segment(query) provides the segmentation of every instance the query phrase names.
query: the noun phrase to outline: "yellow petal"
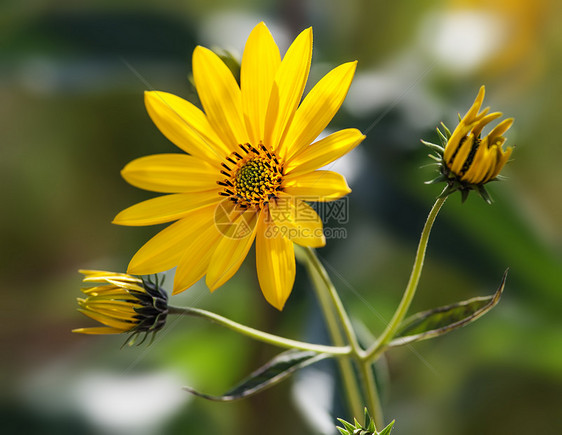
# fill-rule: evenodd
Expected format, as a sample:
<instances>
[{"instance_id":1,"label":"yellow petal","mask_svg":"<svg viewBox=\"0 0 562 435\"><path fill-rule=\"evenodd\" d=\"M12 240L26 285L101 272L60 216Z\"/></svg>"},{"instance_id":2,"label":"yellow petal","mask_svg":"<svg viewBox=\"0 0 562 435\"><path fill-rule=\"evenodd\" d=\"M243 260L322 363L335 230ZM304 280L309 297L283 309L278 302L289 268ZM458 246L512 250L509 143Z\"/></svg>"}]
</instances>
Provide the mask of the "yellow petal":
<instances>
[{"instance_id":1,"label":"yellow petal","mask_svg":"<svg viewBox=\"0 0 562 435\"><path fill-rule=\"evenodd\" d=\"M488 163L487 161L489 152L486 139L484 139L479 146L473 158L472 162L470 166L464 175L462 179L468 182L476 184L480 183L482 175L487 171L487 167Z\"/></svg>"},{"instance_id":2,"label":"yellow petal","mask_svg":"<svg viewBox=\"0 0 562 435\"><path fill-rule=\"evenodd\" d=\"M241 91L231 72L225 64L215 53L204 47L196 46L193 55L193 69L194 79L198 94L209 121L214 130L232 152L239 144L247 143L249 139L244 123L242 113Z\"/></svg>"},{"instance_id":3,"label":"yellow petal","mask_svg":"<svg viewBox=\"0 0 562 435\"><path fill-rule=\"evenodd\" d=\"M289 195L294 196L305 201L330 201L335 200L351 192L351 191L345 179L342 175L335 172L322 170L312 172L305 174L292 176L289 174L286 178L286 183L284 187L284 192Z\"/></svg>"},{"instance_id":4,"label":"yellow petal","mask_svg":"<svg viewBox=\"0 0 562 435\"><path fill-rule=\"evenodd\" d=\"M131 185L146 190L165 193L173 193L211 190L217 186L216 182L219 177L219 170L198 158L183 154L159 154L139 158L126 165L121 172L122 177Z\"/></svg>"},{"instance_id":5,"label":"yellow petal","mask_svg":"<svg viewBox=\"0 0 562 435\"><path fill-rule=\"evenodd\" d=\"M443 158L448 165L452 164L451 159L460 145L460 142L470 130L470 128L461 123L457 126L453 132L451 137L448 141L445 147Z\"/></svg>"},{"instance_id":6,"label":"yellow petal","mask_svg":"<svg viewBox=\"0 0 562 435\"><path fill-rule=\"evenodd\" d=\"M103 324L113 328L120 329L123 331L127 331L131 329L135 326L135 323L126 322L114 318L110 316L108 316L92 311L85 309L76 310L87 316Z\"/></svg>"},{"instance_id":7,"label":"yellow petal","mask_svg":"<svg viewBox=\"0 0 562 435\"><path fill-rule=\"evenodd\" d=\"M91 309L95 308L96 311L104 310L110 312L114 312L118 315L125 315L129 316L135 313L132 307L139 305L134 302L126 302L135 300L136 298L125 292L120 297L120 299L99 297L93 297L86 299L79 299L79 305L83 307Z\"/></svg>"},{"instance_id":8,"label":"yellow petal","mask_svg":"<svg viewBox=\"0 0 562 435\"><path fill-rule=\"evenodd\" d=\"M478 94L473 104L461 120L453 132L446 145L444 155L445 162L450 166L453 164L450 160L460 146L462 146L461 141L472 129L481 130L485 123L502 115L501 114L495 113L488 115L489 108L484 109L482 112L478 113L482 105L485 93L485 87L481 86ZM477 133L472 136L477 137L479 133ZM479 125L484 119L484 123L479 126Z\"/></svg>"},{"instance_id":9,"label":"yellow petal","mask_svg":"<svg viewBox=\"0 0 562 435\"><path fill-rule=\"evenodd\" d=\"M180 219L193 210L217 203L221 201L222 197L218 195L219 189L211 191L184 193L166 195L150 199L134 205L122 211L114 218L113 223L118 225L137 226L151 225L169 222Z\"/></svg>"},{"instance_id":10,"label":"yellow petal","mask_svg":"<svg viewBox=\"0 0 562 435\"><path fill-rule=\"evenodd\" d=\"M312 53L312 29L308 28L299 34L286 53L280 65L275 78L267 110L264 134L265 144L272 149L276 150L286 129L293 117L303 93L309 73Z\"/></svg>"},{"instance_id":11,"label":"yellow petal","mask_svg":"<svg viewBox=\"0 0 562 435\"><path fill-rule=\"evenodd\" d=\"M495 178L499 173L505 164L506 164L510 157L512 153L513 149L512 147L507 147L505 151L501 153L501 149L499 154L500 154L498 163L494 172L491 177L491 179Z\"/></svg>"},{"instance_id":12,"label":"yellow petal","mask_svg":"<svg viewBox=\"0 0 562 435\"><path fill-rule=\"evenodd\" d=\"M131 295L125 290L121 289L112 289L107 292L107 289L103 289L99 293L94 291L95 292L83 292L91 297L87 300L91 301L95 299L97 301L113 301L117 299L132 299ZM78 304L82 305L86 303L86 299L78 298ZM146 292L141 287L140 292Z\"/></svg>"},{"instance_id":13,"label":"yellow petal","mask_svg":"<svg viewBox=\"0 0 562 435\"><path fill-rule=\"evenodd\" d=\"M214 205L192 211L179 221L172 224L158 233L140 248L130 261L128 268L128 273L139 275L147 275L162 272L170 269L178 265L190 241L196 237L206 228L213 225L213 220L215 205Z\"/></svg>"},{"instance_id":14,"label":"yellow petal","mask_svg":"<svg viewBox=\"0 0 562 435\"><path fill-rule=\"evenodd\" d=\"M176 270L173 288L173 294L179 293L190 287L205 275L209 265L210 260L219 242L223 236L214 224L210 223L209 225L184 246L183 255Z\"/></svg>"},{"instance_id":15,"label":"yellow petal","mask_svg":"<svg viewBox=\"0 0 562 435\"><path fill-rule=\"evenodd\" d=\"M285 173L295 175L309 172L329 164L350 151L366 138L358 129L346 129L334 133L307 147L299 153L293 156L286 165Z\"/></svg>"},{"instance_id":16,"label":"yellow petal","mask_svg":"<svg viewBox=\"0 0 562 435\"><path fill-rule=\"evenodd\" d=\"M207 271L206 282L210 290L213 291L224 284L234 275L241 265L254 241L257 227L258 213L254 210L247 210L238 217L232 224L228 231L220 241L210 261L209 267Z\"/></svg>"},{"instance_id":17,"label":"yellow petal","mask_svg":"<svg viewBox=\"0 0 562 435\"><path fill-rule=\"evenodd\" d=\"M91 327L89 328L81 328L73 329L72 332L77 333L87 334L94 335L117 334L125 332L123 330L118 328L104 327Z\"/></svg>"},{"instance_id":18,"label":"yellow petal","mask_svg":"<svg viewBox=\"0 0 562 435\"><path fill-rule=\"evenodd\" d=\"M469 134L459 148L455 155L453 160L449 166L452 172L460 176L461 169L462 169L471 150L474 143L474 136L471 134Z\"/></svg>"},{"instance_id":19,"label":"yellow petal","mask_svg":"<svg viewBox=\"0 0 562 435\"><path fill-rule=\"evenodd\" d=\"M295 277L295 262L293 242L277 233L276 235L272 228L275 224L271 222L267 222L267 213L262 213L259 220L258 227L258 232L256 238L256 262L258 278L263 295L269 303L279 310L282 310L288 297L291 293Z\"/></svg>"},{"instance_id":20,"label":"yellow petal","mask_svg":"<svg viewBox=\"0 0 562 435\"><path fill-rule=\"evenodd\" d=\"M118 296L122 296L127 292L120 287L104 285L102 286L90 287L81 289L83 293L89 296L93 296L100 297L108 295L111 296L113 295ZM79 299L79 302L85 300L83 299Z\"/></svg>"},{"instance_id":21,"label":"yellow petal","mask_svg":"<svg viewBox=\"0 0 562 435\"><path fill-rule=\"evenodd\" d=\"M483 129L487 124L496 119L502 116L502 112L494 112L492 113L487 115L483 117L477 122L474 123L472 127L472 133L476 138L480 137L480 135Z\"/></svg>"},{"instance_id":22,"label":"yellow petal","mask_svg":"<svg viewBox=\"0 0 562 435\"><path fill-rule=\"evenodd\" d=\"M108 283L121 287L123 292L128 294L127 290L139 291L140 292L145 292L145 289L139 285L132 283L124 282L121 280L115 280L107 279Z\"/></svg>"},{"instance_id":23,"label":"yellow petal","mask_svg":"<svg viewBox=\"0 0 562 435\"><path fill-rule=\"evenodd\" d=\"M131 275L121 273L117 273L108 271L96 270L90 270L80 269L78 272L85 275L83 279L84 282L91 282L103 280L104 281L108 279L115 280L130 282L135 282L139 283L143 281L138 278L130 276Z\"/></svg>"},{"instance_id":24,"label":"yellow petal","mask_svg":"<svg viewBox=\"0 0 562 435\"><path fill-rule=\"evenodd\" d=\"M120 310L115 307L114 300L110 303L90 303L84 306L85 310L89 310L98 314L104 316L114 319L118 321L129 322L134 322L134 318L133 318L136 314L131 307L127 310Z\"/></svg>"},{"instance_id":25,"label":"yellow petal","mask_svg":"<svg viewBox=\"0 0 562 435\"><path fill-rule=\"evenodd\" d=\"M261 22L252 31L246 43L241 64L241 82L242 102L247 130L252 144L257 145L264 135L265 116L273 82L281 61L278 47L265 24Z\"/></svg>"},{"instance_id":26,"label":"yellow petal","mask_svg":"<svg viewBox=\"0 0 562 435\"><path fill-rule=\"evenodd\" d=\"M169 93L157 91L146 91L145 96L145 104L148 114L159 129L168 139L180 148L188 153L215 164L220 162L229 152L228 148L224 145L213 130L204 113L188 101Z\"/></svg>"},{"instance_id":27,"label":"yellow petal","mask_svg":"<svg viewBox=\"0 0 562 435\"><path fill-rule=\"evenodd\" d=\"M498 168L499 164L499 154L496 149L490 149L487 170L484 176L483 175L482 183L488 182L492 177L495 172L497 171L499 172Z\"/></svg>"},{"instance_id":28,"label":"yellow petal","mask_svg":"<svg viewBox=\"0 0 562 435\"><path fill-rule=\"evenodd\" d=\"M340 108L351 84L356 69L357 61L343 64L335 68L323 77L311 90L297 110L286 135L280 147L280 156L289 158L311 144L326 127Z\"/></svg>"},{"instance_id":29,"label":"yellow petal","mask_svg":"<svg viewBox=\"0 0 562 435\"><path fill-rule=\"evenodd\" d=\"M463 118L466 123L471 123L477 116L483 102L485 94L485 86L481 86L474 102L470 109L467 112Z\"/></svg>"},{"instance_id":30,"label":"yellow petal","mask_svg":"<svg viewBox=\"0 0 562 435\"><path fill-rule=\"evenodd\" d=\"M293 242L303 246L318 247L325 246L326 240L323 231L323 225L321 220L315 210L303 201L297 198L283 195L275 201L270 202L269 207L269 212L278 232Z\"/></svg>"},{"instance_id":31,"label":"yellow petal","mask_svg":"<svg viewBox=\"0 0 562 435\"><path fill-rule=\"evenodd\" d=\"M492 145L496 143L501 136L510 128L514 121L514 118L509 118L504 120L494 127L487 136L490 144Z\"/></svg>"},{"instance_id":32,"label":"yellow petal","mask_svg":"<svg viewBox=\"0 0 562 435\"><path fill-rule=\"evenodd\" d=\"M489 150L497 155L497 161L491 172L488 177L485 181L491 180L498 176L502 169L509 159L513 150L513 147L508 147L504 152L499 148Z\"/></svg>"}]
</instances>

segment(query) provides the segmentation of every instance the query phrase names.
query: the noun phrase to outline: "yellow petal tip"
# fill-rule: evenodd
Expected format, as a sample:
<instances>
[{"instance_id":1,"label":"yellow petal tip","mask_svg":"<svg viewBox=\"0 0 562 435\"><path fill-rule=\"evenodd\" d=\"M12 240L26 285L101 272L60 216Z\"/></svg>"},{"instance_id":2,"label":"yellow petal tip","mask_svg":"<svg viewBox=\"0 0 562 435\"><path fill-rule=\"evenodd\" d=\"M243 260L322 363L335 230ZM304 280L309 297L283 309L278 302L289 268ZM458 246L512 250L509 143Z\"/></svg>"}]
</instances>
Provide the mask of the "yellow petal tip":
<instances>
[{"instance_id":1,"label":"yellow petal tip","mask_svg":"<svg viewBox=\"0 0 562 435\"><path fill-rule=\"evenodd\" d=\"M206 284L212 294L216 289L217 289L223 285L225 283L220 282L220 279L217 279L211 282L209 279L209 275L206 275L206 281L205 279Z\"/></svg>"},{"instance_id":2,"label":"yellow petal tip","mask_svg":"<svg viewBox=\"0 0 562 435\"><path fill-rule=\"evenodd\" d=\"M313 31L312 27L309 27L305 29L300 33L305 36L311 39L311 43L312 41Z\"/></svg>"},{"instance_id":3,"label":"yellow petal tip","mask_svg":"<svg viewBox=\"0 0 562 435\"><path fill-rule=\"evenodd\" d=\"M180 293L181 293L187 289L183 288L185 289L177 288L173 288L172 293L172 295L176 295Z\"/></svg>"},{"instance_id":4,"label":"yellow petal tip","mask_svg":"<svg viewBox=\"0 0 562 435\"><path fill-rule=\"evenodd\" d=\"M197 45L194 50L193 53L193 58L195 58L197 56L203 55L204 53L211 52L209 49L201 45Z\"/></svg>"},{"instance_id":5,"label":"yellow petal tip","mask_svg":"<svg viewBox=\"0 0 562 435\"><path fill-rule=\"evenodd\" d=\"M124 219L122 215L123 215L123 212L119 212L113 219L111 222L113 224L127 226L129 226L128 222L127 224L127 219Z\"/></svg>"},{"instance_id":6,"label":"yellow petal tip","mask_svg":"<svg viewBox=\"0 0 562 435\"><path fill-rule=\"evenodd\" d=\"M286 300L284 301L276 301L274 304L272 301L268 301L270 304L271 305L279 311L283 311Z\"/></svg>"},{"instance_id":7,"label":"yellow petal tip","mask_svg":"<svg viewBox=\"0 0 562 435\"><path fill-rule=\"evenodd\" d=\"M139 270L139 269L136 264L135 264L131 261L127 267L127 274L132 275L144 275L141 273L138 272L142 272L142 270Z\"/></svg>"}]
</instances>

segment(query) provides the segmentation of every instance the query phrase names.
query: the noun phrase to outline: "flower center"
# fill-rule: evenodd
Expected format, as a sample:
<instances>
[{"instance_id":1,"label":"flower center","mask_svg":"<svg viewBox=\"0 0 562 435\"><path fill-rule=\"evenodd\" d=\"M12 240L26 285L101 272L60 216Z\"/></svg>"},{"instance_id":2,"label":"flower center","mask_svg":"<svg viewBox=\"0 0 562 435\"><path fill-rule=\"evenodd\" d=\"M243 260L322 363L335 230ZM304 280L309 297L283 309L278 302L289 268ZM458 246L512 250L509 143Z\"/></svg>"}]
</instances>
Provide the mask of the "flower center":
<instances>
[{"instance_id":1,"label":"flower center","mask_svg":"<svg viewBox=\"0 0 562 435\"><path fill-rule=\"evenodd\" d=\"M223 180L216 182L225 188L219 194L227 197L242 207L252 207L261 208L272 199L278 197L278 192L282 190L281 185L283 174L283 168L275 154L271 153L262 143L258 149L249 144L239 145L240 152L236 151L226 158L221 173L227 177Z\"/></svg>"}]
</instances>

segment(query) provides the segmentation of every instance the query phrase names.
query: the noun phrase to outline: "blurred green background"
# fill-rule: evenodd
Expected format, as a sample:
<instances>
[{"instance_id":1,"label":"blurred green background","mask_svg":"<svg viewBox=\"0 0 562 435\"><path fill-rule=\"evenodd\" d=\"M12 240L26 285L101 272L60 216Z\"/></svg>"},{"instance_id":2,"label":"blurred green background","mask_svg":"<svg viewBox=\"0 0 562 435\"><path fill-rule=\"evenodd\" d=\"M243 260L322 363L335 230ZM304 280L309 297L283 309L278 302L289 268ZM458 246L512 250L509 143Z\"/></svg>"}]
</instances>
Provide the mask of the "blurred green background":
<instances>
[{"instance_id":1,"label":"blurred green background","mask_svg":"<svg viewBox=\"0 0 562 435\"><path fill-rule=\"evenodd\" d=\"M495 202L491 207L474 195L462 206L459 197L449 199L437 221L413 312L494 292L506 267L510 272L502 302L479 322L441 338L388 353L389 382L385 390L385 416L397 419L394 434L562 434L562 199L562 147L558 129L562 110L562 4L553 0L409 0L393 2L378 0L202 1L5 1L0 5L0 171L2 194L0 271L2 279L0 416L4 433L81 434L332 434L335 421L326 410L335 405L337 416L347 416L336 398L339 388L328 375L333 366L322 365L246 401L218 405L191 397L179 388L186 384L219 395L278 352L196 319L172 319L153 345L119 349L125 337L72 335L70 329L92 324L75 310L80 284L79 267L124 271L131 256L158 228L124 228L109 224L117 211L151 196L124 183L118 171L134 157L176 150L151 123L143 107L143 90L151 88L193 98L189 80L194 45L220 46L240 55L251 28L264 19L283 51L300 30L313 25L315 44L309 88L333 66L358 58L358 70L347 100L329 128L357 127L368 134L361 146L334 167L346 175L352 188L345 238L330 240L320 253L350 312L377 334L391 316L406 283L425 216L441 187L422 184L434 175L419 139L436 140L434 129L441 120L454 128L457 112L465 113L482 83L488 88L485 104L516 118L507 143L518 147L504 173L509 180L489 187ZM250 325L287 336L319 342L327 340L305 271L299 267L294 291L282 314L268 305L258 291L252 252L239 273L212 296L202 282L172 300L174 304L205 308Z\"/></svg>"}]
</instances>

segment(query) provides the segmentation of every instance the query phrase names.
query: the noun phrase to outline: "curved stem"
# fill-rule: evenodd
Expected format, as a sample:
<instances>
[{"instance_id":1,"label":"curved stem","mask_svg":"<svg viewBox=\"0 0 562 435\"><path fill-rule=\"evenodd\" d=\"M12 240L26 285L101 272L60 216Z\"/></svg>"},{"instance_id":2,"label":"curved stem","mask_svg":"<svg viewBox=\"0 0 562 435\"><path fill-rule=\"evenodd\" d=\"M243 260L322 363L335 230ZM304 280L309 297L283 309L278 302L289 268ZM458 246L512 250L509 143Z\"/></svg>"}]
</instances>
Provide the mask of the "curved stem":
<instances>
[{"instance_id":1,"label":"curved stem","mask_svg":"<svg viewBox=\"0 0 562 435\"><path fill-rule=\"evenodd\" d=\"M324 286L328 292L333 306L339 319L339 322L348 342L356 354L360 354L363 352L359 344L350 319L332 282L324 267L321 263L314 249L307 246L304 250L307 256L308 261L314 269L322 281Z\"/></svg>"},{"instance_id":2,"label":"curved stem","mask_svg":"<svg viewBox=\"0 0 562 435\"><path fill-rule=\"evenodd\" d=\"M303 257L305 265L312 281L321 308L325 319L327 328L331 338L332 343L336 346L343 346L346 344L345 339L336 309L333 303L333 297L330 293L333 286L325 270L318 260L313 250L302 248L302 251L306 253ZM358 382L352 362L350 358L339 358L338 363L350 413L356 418L360 418L363 413L363 400Z\"/></svg>"},{"instance_id":3,"label":"curved stem","mask_svg":"<svg viewBox=\"0 0 562 435\"><path fill-rule=\"evenodd\" d=\"M446 200L447 196L443 197L439 197L434 204L429 214L421 234L412 271L407 286L400 303L391 320L381 335L373 345L366 351L366 359L369 361L375 360L384 350L386 344L393 338L397 331L409 308L415 294L423 266L425 254L430 233L434 222L439 211Z\"/></svg>"},{"instance_id":4,"label":"curved stem","mask_svg":"<svg viewBox=\"0 0 562 435\"><path fill-rule=\"evenodd\" d=\"M204 310L193 308L188 308L169 306L168 309L169 314L186 315L196 317L204 318L254 339L260 341L277 346L290 349L296 349L338 356L350 355L351 351L350 346L330 346L307 343L285 338L264 332L241 324L214 313Z\"/></svg>"}]
</instances>

